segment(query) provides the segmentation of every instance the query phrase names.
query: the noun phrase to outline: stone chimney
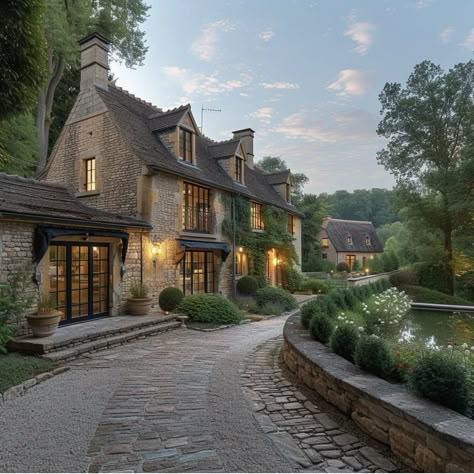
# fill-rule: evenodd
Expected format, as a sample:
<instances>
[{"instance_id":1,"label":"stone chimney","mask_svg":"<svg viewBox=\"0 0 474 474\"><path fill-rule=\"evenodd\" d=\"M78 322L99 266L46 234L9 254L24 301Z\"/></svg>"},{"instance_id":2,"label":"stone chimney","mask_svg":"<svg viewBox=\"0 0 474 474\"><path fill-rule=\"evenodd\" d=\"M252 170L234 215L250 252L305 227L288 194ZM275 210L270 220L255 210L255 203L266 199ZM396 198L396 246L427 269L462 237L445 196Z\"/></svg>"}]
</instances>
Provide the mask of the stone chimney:
<instances>
[{"instance_id":1,"label":"stone chimney","mask_svg":"<svg viewBox=\"0 0 474 474\"><path fill-rule=\"evenodd\" d=\"M81 54L81 70L80 89L81 91L92 87L97 86L107 90L108 86L108 73L109 69L108 65L109 41L99 33L95 32L83 38L79 41Z\"/></svg>"},{"instance_id":2,"label":"stone chimney","mask_svg":"<svg viewBox=\"0 0 474 474\"><path fill-rule=\"evenodd\" d=\"M253 169L254 167L254 151L253 147L254 135L255 131L250 128L239 130L232 132L234 138L240 138L245 151L247 156L247 160L246 162L249 167Z\"/></svg>"},{"instance_id":3,"label":"stone chimney","mask_svg":"<svg viewBox=\"0 0 474 474\"><path fill-rule=\"evenodd\" d=\"M327 215L323 217L322 222L322 228L326 228L326 227L328 223L332 218L330 215Z\"/></svg>"}]
</instances>

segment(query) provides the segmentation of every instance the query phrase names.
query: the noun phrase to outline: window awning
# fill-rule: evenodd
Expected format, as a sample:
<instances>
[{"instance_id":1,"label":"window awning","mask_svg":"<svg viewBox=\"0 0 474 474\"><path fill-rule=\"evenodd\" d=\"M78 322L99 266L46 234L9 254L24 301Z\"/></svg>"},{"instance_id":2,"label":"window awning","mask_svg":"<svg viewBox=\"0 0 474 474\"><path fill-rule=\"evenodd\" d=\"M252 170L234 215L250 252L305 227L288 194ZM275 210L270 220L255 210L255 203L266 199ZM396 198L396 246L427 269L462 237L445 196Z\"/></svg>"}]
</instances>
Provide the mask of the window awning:
<instances>
[{"instance_id":1,"label":"window awning","mask_svg":"<svg viewBox=\"0 0 474 474\"><path fill-rule=\"evenodd\" d=\"M230 248L228 244L224 242L209 242L197 241L181 239L176 239L177 242L181 250L177 256L177 262L181 261L184 256L185 250L210 250L221 251L222 260L225 261L230 253Z\"/></svg>"},{"instance_id":2,"label":"window awning","mask_svg":"<svg viewBox=\"0 0 474 474\"><path fill-rule=\"evenodd\" d=\"M126 255L128 246L129 234L124 232L116 231L74 228L54 227L38 225L35 230L33 245L33 263L39 263L46 253L52 239L62 236L72 236L107 237L120 238L122 241L122 249L121 254L122 262L125 262Z\"/></svg>"}]
</instances>

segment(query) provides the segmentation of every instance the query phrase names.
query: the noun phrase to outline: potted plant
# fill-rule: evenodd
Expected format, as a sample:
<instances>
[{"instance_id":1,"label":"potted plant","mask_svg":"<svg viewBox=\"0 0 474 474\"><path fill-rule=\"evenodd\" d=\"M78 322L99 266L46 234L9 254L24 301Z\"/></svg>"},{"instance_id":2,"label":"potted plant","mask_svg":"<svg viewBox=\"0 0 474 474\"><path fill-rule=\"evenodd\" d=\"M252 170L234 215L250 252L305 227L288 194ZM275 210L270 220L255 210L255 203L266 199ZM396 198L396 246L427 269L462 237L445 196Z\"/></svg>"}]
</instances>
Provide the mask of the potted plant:
<instances>
[{"instance_id":1,"label":"potted plant","mask_svg":"<svg viewBox=\"0 0 474 474\"><path fill-rule=\"evenodd\" d=\"M152 298L148 296L149 292L148 287L144 283L140 282L133 282L130 287L130 293L131 297L127 298L127 303L128 313L135 316L146 315L150 312L152 303Z\"/></svg>"},{"instance_id":2,"label":"potted plant","mask_svg":"<svg viewBox=\"0 0 474 474\"><path fill-rule=\"evenodd\" d=\"M56 331L62 316L62 312L56 309L56 302L54 296L47 292L41 292L38 297L37 304L37 312L32 314L26 315L26 317L28 324L32 330L34 337L47 337L52 335Z\"/></svg>"}]
</instances>

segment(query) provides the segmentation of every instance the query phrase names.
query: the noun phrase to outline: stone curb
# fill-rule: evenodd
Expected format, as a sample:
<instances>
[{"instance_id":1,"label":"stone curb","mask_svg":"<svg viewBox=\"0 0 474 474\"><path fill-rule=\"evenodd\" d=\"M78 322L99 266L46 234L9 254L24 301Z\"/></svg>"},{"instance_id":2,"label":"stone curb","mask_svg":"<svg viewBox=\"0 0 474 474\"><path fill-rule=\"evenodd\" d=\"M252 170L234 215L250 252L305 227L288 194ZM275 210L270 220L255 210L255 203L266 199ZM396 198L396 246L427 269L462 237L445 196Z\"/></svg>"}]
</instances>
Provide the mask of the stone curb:
<instances>
[{"instance_id":1,"label":"stone curb","mask_svg":"<svg viewBox=\"0 0 474 474\"><path fill-rule=\"evenodd\" d=\"M4 392L0 394L0 406L4 405L8 402L24 395L25 395L28 390L33 387L55 376L70 370L70 367L59 367L49 372L45 372L37 375L36 377L29 379L22 383L18 385L11 387Z\"/></svg>"}]
</instances>

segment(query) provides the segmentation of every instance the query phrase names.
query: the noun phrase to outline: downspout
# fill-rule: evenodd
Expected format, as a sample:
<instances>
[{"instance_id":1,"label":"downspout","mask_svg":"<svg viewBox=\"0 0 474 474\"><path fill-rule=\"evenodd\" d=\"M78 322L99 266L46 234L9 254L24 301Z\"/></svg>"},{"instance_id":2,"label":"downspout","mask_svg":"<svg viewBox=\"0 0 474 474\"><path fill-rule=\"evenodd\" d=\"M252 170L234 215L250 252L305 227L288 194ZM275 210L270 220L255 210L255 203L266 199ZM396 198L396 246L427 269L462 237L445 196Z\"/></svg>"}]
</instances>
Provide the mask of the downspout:
<instances>
[{"instance_id":1,"label":"downspout","mask_svg":"<svg viewBox=\"0 0 474 474\"><path fill-rule=\"evenodd\" d=\"M232 218L233 226L232 224L233 229L232 246L232 260L233 258L232 265L232 294L234 301L236 298L236 263L235 252L236 230L236 223L235 200L235 193L232 196Z\"/></svg>"}]
</instances>

